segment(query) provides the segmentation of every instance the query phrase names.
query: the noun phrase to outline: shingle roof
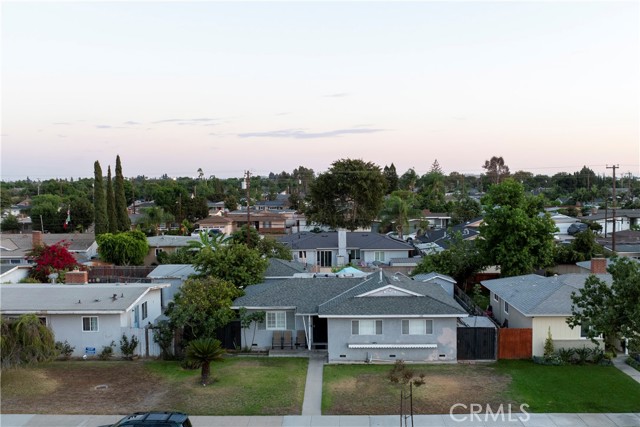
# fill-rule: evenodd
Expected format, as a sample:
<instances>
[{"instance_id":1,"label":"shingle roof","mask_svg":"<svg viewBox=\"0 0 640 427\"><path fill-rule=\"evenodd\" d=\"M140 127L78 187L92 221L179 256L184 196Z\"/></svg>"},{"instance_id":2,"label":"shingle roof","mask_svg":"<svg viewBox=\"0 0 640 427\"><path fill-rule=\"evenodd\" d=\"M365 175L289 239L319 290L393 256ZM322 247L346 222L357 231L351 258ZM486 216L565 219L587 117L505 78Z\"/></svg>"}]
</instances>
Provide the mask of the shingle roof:
<instances>
[{"instance_id":1,"label":"shingle roof","mask_svg":"<svg viewBox=\"0 0 640 427\"><path fill-rule=\"evenodd\" d=\"M323 278L289 279L269 284L254 285L248 288L260 287L252 290L234 302L234 307L288 307L295 308L298 314L315 314L328 317L347 315L360 316L393 315L440 315L465 316L466 312L440 287L397 276L390 277L380 272L362 279L329 277ZM383 296L361 297L357 296L388 286L388 284L423 296Z\"/></svg>"},{"instance_id":2,"label":"shingle roof","mask_svg":"<svg viewBox=\"0 0 640 427\"><path fill-rule=\"evenodd\" d=\"M306 272L306 270L304 265L298 262L292 261L288 261L276 258L269 258L269 263L264 275L266 278L281 277L292 277L296 273Z\"/></svg>"},{"instance_id":3,"label":"shingle roof","mask_svg":"<svg viewBox=\"0 0 640 427\"><path fill-rule=\"evenodd\" d=\"M156 289L169 286L162 284L155 285L127 284L115 284L111 285L99 284L74 285L52 284L3 284L0 288L2 303L0 311L5 314L32 312L63 312L84 313L107 312L117 313L126 311L130 307L141 297L152 289ZM115 293L116 299L112 298Z\"/></svg>"},{"instance_id":4,"label":"shingle roof","mask_svg":"<svg viewBox=\"0 0 640 427\"><path fill-rule=\"evenodd\" d=\"M164 264L158 266L147 275L147 277L152 278L186 278L194 274L198 274L194 267L190 264Z\"/></svg>"},{"instance_id":5,"label":"shingle roof","mask_svg":"<svg viewBox=\"0 0 640 427\"><path fill-rule=\"evenodd\" d=\"M198 238L193 236L183 236L165 235L160 236L155 236L147 237L148 244L151 248L158 247L183 247L188 246L188 241L198 241Z\"/></svg>"},{"instance_id":6,"label":"shingle roof","mask_svg":"<svg viewBox=\"0 0 640 427\"><path fill-rule=\"evenodd\" d=\"M452 283L456 283L455 279L447 275L438 273L436 272L429 272L431 273L426 273L418 274L414 276L413 277L414 280L424 282L430 281L436 278L441 278Z\"/></svg>"},{"instance_id":7,"label":"shingle roof","mask_svg":"<svg viewBox=\"0 0 640 427\"><path fill-rule=\"evenodd\" d=\"M528 275L481 281L481 284L524 315L529 316L551 315L566 316L571 315L571 308L572 302L570 296L572 292L581 290L585 281L589 276L585 274L569 274L547 277L532 274ZM610 274L598 274L597 277L611 285L612 279Z\"/></svg>"},{"instance_id":8,"label":"shingle roof","mask_svg":"<svg viewBox=\"0 0 640 427\"><path fill-rule=\"evenodd\" d=\"M401 250L405 251L414 249L411 245L394 239L385 235L373 232L346 232L346 245L348 249L381 250ZM318 233L302 232L284 236L277 239L286 244L293 249L338 249L338 232L324 232Z\"/></svg>"}]
</instances>

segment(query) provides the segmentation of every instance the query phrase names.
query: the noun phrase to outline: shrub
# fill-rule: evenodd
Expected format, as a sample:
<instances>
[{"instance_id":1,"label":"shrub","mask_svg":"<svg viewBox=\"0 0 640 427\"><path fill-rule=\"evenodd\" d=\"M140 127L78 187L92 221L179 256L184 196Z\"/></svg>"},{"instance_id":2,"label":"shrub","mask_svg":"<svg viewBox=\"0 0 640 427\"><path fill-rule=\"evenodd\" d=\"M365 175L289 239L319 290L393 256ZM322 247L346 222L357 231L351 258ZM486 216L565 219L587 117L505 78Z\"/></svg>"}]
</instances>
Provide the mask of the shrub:
<instances>
[{"instance_id":1,"label":"shrub","mask_svg":"<svg viewBox=\"0 0 640 427\"><path fill-rule=\"evenodd\" d=\"M574 355L575 355L575 349L573 348L560 348L557 352L557 354L560 360L565 364L567 364L572 363Z\"/></svg>"},{"instance_id":2,"label":"shrub","mask_svg":"<svg viewBox=\"0 0 640 427\"><path fill-rule=\"evenodd\" d=\"M639 371L640 371L640 362L636 360L636 359L632 357L628 357L625 362L630 366Z\"/></svg>"},{"instance_id":3,"label":"shrub","mask_svg":"<svg viewBox=\"0 0 640 427\"><path fill-rule=\"evenodd\" d=\"M73 353L75 349L75 346L71 346L66 339L64 342L57 341L55 344L55 347L59 354L62 359L67 360L70 358Z\"/></svg>"},{"instance_id":4,"label":"shrub","mask_svg":"<svg viewBox=\"0 0 640 427\"><path fill-rule=\"evenodd\" d=\"M550 326L548 329L548 334L544 344L544 357L547 358L551 358L554 354L555 351L551 333L550 330Z\"/></svg>"},{"instance_id":5,"label":"shrub","mask_svg":"<svg viewBox=\"0 0 640 427\"><path fill-rule=\"evenodd\" d=\"M136 336L132 336L130 341L124 333L120 341L120 349L124 359L128 360L132 360L136 349L138 345L139 341Z\"/></svg>"},{"instance_id":6,"label":"shrub","mask_svg":"<svg viewBox=\"0 0 640 427\"><path fill-rule=\"evenodd\" d=\"M109 360L113 355L113 349L116 345L114 341L112 341L109 346L104 346L98 356L101 360Z\"/></svg>"},{"instance_id":7,"label":"shrub","mask_svg":"<svg viewBox=\"0 0 640 427\"><path fill-rule=\"evenodd\" d=\"M577 363L580 364L585 364L589 359L591 355L591 349L590 349L586 347L581 347L583 348L577 348L575 349L575 353L577 357Z\"/></svg>"}]
</instances>

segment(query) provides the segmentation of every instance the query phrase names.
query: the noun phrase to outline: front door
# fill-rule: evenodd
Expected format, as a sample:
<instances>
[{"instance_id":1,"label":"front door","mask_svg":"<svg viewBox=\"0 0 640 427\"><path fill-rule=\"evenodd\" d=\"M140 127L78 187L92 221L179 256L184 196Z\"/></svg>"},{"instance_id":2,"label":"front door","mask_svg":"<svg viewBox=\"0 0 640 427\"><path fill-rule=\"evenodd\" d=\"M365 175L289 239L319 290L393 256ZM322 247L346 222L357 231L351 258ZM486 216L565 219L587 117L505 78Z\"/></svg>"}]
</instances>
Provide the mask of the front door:
<instances>
[{"instance_id":1,"label":"front door","mask_svg":"<svg viewBox=\"0 0 640 427\"><path fill-rule=\"evenodd\" d=\"M318 349L327 349L328 340L327 325L327 319L314 316L312 319L312 329L313 327L312 335L313 339L312 342L313 348Z\"/></svg>"}]
</instances>

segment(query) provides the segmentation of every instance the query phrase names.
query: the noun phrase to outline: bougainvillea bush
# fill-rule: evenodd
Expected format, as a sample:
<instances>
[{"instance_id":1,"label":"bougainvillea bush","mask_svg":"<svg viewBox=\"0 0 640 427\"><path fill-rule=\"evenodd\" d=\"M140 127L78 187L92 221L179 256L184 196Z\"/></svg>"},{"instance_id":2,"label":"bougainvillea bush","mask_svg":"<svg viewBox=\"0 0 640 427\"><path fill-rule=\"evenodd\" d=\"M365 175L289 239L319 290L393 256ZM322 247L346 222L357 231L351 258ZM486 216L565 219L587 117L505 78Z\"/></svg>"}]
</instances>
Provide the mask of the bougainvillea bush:
<instances>
[{"instance_id":1,"label":"bougainvillea bush","mask_svg":"<svg viewBox=\"0 0 640 427\"><path fill-rule=\"evenodd\" d=\"M79 266L72 254L68 250L69 244L62 241L51 245L41 245L35 248L29 255L29 259L33 260L35 264L31 271L30 276L43 283L47 283L49 280L48 276L53 273L59 273L59 281L63 281L64 273L79 267Z\"/></svg>"}]
</instances>

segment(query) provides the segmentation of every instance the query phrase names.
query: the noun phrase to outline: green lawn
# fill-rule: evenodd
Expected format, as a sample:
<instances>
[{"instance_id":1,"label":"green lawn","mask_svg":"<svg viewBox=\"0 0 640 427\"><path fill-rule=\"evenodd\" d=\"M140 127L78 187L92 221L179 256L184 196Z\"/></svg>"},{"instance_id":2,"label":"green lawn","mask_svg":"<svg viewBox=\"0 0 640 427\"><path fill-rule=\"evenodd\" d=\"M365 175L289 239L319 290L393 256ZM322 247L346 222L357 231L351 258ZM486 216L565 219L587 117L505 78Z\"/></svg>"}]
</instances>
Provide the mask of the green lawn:
<instances>
[{"instance_id":1,"label":"green lawn","mask_svg":"<svg viewBox=\"0 0 640 427\"><path fill-rule=\"evenodd\" d=\"M495 365L497 372L511 376L512 382L505 396L521 403L529 403L531 412L640 412L640 384L613 366L576 365L560 366L546 366L535 364L529 361L501 361Z\"/></svg>"},{"instance_id":2,"label":"green lawn","mask_svg":"<svg viewBox=\"0 0 640 427\"><path fill-rule=\"evenodd\" d=\"M308 364L308 359L300 358L233 357L212 364L212 377L216 381L205 388L197 383L201 371L184 371L177 362L154 361L146 364L147 368L171 383L180 393L173 393L174 408L195 415L299 415L301 411Z\"/></svg>"}]
</instances>

